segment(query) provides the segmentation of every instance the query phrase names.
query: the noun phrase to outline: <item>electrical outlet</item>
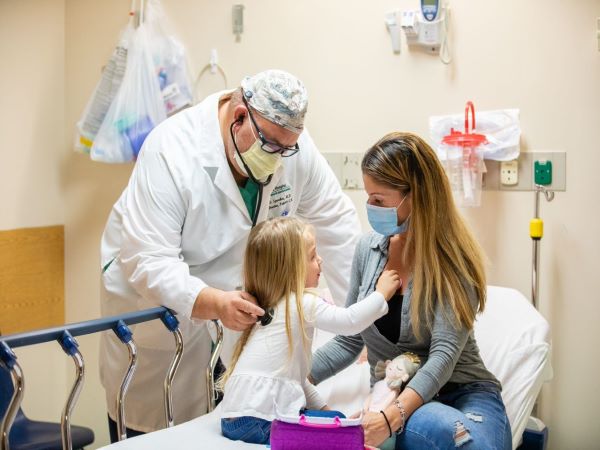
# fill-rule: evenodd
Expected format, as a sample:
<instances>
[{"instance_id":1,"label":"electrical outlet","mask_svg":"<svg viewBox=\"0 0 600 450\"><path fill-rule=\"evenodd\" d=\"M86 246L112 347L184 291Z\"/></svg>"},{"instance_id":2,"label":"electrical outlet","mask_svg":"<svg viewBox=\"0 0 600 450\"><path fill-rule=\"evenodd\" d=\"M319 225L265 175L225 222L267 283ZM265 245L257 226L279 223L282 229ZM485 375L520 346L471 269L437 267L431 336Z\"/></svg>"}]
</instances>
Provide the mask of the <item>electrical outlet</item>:
<instances>
[{"instance_id":1,"label":"electrical outlet","mask_svg":"<svg viewBox=\"0 0 600 450\"><path fill-rule=\"evenodd\" d=\"M519 169L518 160L512 160L510 161L502 161L500 165L500 181L502 185L513 186L518 184L519 174L518 175Z\"/></svg>"},{"instance_id":2,"label":"electrical outlet","mask_svg":"<svg viewBox=\"0 0 600 450\"><path fill-rule=\"evenodd\" d=\"M542 185L546 186L552 184L552 161L548 160L536 160L534 163L534 180L535 184Z\"/></svg>"},{"instance_id":3,"label":"electrical outlet","mask_svg":"<svg viewBox=\"0 0 600 450\"><path fill-rule=\"evenodd\" d=\"M342 170L342 189L353 189L360 190L364 188L362 176L361 163L364 154L356 152L343 153Z\"/></svg>"},{"instance_id":4,"label":"electrical outlet","mask_svg":"<svg viewBox=\"0 0 600 450\"><path fill-rule=\"evenodd\" d=\"M497 189L501 191L532 191L537 183L535 170L536 162L540 162L547 161L552 163L552 170L550 183L545 185L549 189L555 191L566 191L566 152L562 151L533 151L531 152L521 152L518 161L518 180L516 185L504 185L498 179L496 182ZM500 175L500 163L492 161L495 165L487 168L497 179ZM491 185L487 190L493 190L495 185Z\"/></svg>"},{"instance_id":5,"label":"electrical outlet","mask_svg":"<svg viewBox=\"0 0 600 450\"><path fill-rule=\"evenodd\" d=\"M322 154L329 164L334 174L338 180L342 188L346 190L362 190L364 187L361 168L361 162L364 155L362 152L344 152L336 151L334 152L323 152Z\"/></svg>"}]
</instances>

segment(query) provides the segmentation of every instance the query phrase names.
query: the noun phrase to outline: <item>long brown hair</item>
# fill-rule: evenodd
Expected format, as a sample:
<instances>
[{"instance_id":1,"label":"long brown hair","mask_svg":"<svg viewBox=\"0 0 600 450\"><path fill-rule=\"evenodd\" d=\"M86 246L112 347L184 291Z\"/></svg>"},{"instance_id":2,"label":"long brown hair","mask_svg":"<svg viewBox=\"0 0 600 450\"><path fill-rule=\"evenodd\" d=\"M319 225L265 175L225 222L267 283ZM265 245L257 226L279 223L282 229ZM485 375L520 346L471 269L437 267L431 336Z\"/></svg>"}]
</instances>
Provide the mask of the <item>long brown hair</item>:
<instances>
[{"instance_id":1,"label":"long brown hair","mask_svg":"<svg viewBox=\"0 0 600 450\"><path fill-rule=\"evenodd\" d=\"M413 285L411 303L411 320L415 334L419 337L423 319L428 328L431 324L437 299L450 306L455 324L459 324L471 329L477 312L473 310L468 297L471 285L479 301L479 310L483 311L486 299L486 281L483 252L456 207L447 177L441 164L432 148L422 139L414 134L395 132L385 136L366 152L361 165L363 173L372 177L374 181L398 190L402 195L411 195L412 209L403 259L410 262L413 276Z\"/></svg>"},{"instance_id":2,"label":"long brown hair","mask_svg":"<svg viewBox=\"0 0 600 450\"><path fill-rule=\"evenodd\" d=\"M261 223L252 229L249 236L244 259L243 275L245 291L256 297L259 306L266 311L271 308L275 308L281 301L285 302L286 331L290 356L293 346L290 314L291 310L290 300L293 293L296 299L296 306L299 318L304 349L307 350L307 343L304 331L304 317L301 299L304 294L305 287L307 252L306 247L306 232L310 230L309 226L296 218L274 218ZM218 388L222 390L231 374L250 336L256 325L254 325L244 331L236 344L231 363L222 377L217 383Z\"/></svg>"}]
</instances>

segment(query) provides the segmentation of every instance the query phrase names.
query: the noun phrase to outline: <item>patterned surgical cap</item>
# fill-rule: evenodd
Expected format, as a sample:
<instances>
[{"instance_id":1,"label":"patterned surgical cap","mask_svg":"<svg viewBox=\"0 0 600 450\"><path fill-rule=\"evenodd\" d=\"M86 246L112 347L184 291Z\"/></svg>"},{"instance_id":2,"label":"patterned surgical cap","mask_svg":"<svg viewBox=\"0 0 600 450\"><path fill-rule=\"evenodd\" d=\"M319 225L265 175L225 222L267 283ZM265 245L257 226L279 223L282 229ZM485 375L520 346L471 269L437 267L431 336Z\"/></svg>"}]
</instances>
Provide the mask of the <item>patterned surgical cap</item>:
<instances>
[{"instance_id":1,"label":"patterned surgical cap","mask_svg":"<svg viewBox=\"0 0 600 450\"><path fill-rule=\"evenodd\" d=\"M306 89L300 80L285 71L277 70L267 70L250 77L244 78L241 83L244 97L251 107L266 119L295 133L301 133L304 125L304 119L307 109L308 97Z\"/></svg>"}]
</instances>

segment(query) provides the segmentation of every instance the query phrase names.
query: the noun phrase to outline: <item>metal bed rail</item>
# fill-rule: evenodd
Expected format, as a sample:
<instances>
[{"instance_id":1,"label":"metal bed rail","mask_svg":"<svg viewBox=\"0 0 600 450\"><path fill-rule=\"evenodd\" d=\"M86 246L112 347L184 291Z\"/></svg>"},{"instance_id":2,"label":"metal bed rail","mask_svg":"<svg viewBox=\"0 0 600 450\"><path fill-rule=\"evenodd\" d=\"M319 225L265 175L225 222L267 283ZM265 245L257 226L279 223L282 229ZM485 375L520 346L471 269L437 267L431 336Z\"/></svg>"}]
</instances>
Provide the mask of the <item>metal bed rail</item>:
<instances>
[{"instance_id":1,"label":"metal bed rail","mask_svg":"<svg viewBox=\"0 0 600 450\"><path fill-rule=\"evenodd\" d=\"M172 383L181 360L184 349L183 337L179 328L179 322L173 312L163 306L150 309L127 313L120 315L87 321L51 328L4 336L0 336L0 365L10 372L14 391L0 427L1 433L0 450L10 450L9 434L23 398L25 387L24 376L13 349L20 347L39 344L57 340L65 353L73 358L76 369L76 377L61 415L61 429L62 445L64 450L72 450L71 429L71 416L84 382L85 374L83 357L79 351L75 337L110 330L114 332L122 343L127 346L129 353L129 364L124 376L117 398L117 428L119 440L126 439L125 410L124 406L126 394L137 365L137 351L132 332L128 326L154 320L160 319L168 330L173 333L175 340L175 354L166 375L163 387L164 393L165 421L167 427L173 426ZM209 412L214 408L214 391L213 372L222 346L223 332L221 324L217 321L213 321L217 328L217 338L207 371L208 406Z\"/></svg>"}]
</instances>

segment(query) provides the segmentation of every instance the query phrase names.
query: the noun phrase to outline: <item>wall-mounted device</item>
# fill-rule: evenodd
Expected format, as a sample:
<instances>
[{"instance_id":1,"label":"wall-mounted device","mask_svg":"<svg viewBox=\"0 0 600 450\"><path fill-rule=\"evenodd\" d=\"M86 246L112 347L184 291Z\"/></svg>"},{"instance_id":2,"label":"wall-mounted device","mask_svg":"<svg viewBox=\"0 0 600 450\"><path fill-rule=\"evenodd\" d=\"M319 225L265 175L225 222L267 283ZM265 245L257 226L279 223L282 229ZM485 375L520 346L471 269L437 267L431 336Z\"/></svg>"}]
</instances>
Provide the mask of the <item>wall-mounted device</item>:
<instances>
[{"instance_id":1,"label":"wall-mounted device","mask_svg":"<svg viewBox=\"0 0 600 450\"><path fill-rule=\"evenodd\" d=\"M243 15L244 5L240 4L236 4L232 6L232 22L233 32L236 36L236 40L240 41L240 37L243 32Z\"/></svg>"},{"instance_id":2,"label":"wall-mounted device","mask_svg":"<svg viewBox=\"0 0 600 450\"><path fill-rule=\"evenodd\" d=\"M434 21L438 15L439 11L439 0L421 0L421 11L424 19L430 22Z\"/></svg>"},{"instance_id":3,"label":"wall-mounted device","mask_svg":"<svg viewBox=\"0 0 600 450\"><path fill-rule=\"evenodd\" d=\"M406 37L408 46L419 46L435 54L440 53L441 60L446 64L450 62L450 57L448 49L448 5L440 5L440 0L421 0L421 6L420 10L413 10L403 11L401 15L401 27Z\"/></svg>"},{"instance_id":4,"label":"wall-mounted device","mask_svg":"<svg viewBox=\"0 0 600 450\"><path fill-rule=\"evenodd\" d=\"M385 23L390 35L392 43L393 53L400 53L400 28L397 17L399 11L392 11L385 14Z\"/></svg>"}]
</instances>

